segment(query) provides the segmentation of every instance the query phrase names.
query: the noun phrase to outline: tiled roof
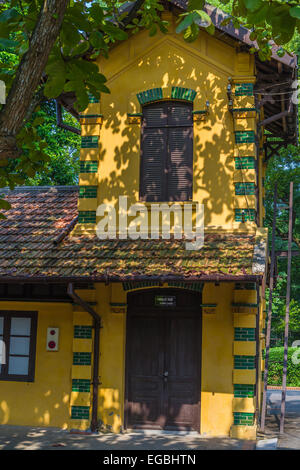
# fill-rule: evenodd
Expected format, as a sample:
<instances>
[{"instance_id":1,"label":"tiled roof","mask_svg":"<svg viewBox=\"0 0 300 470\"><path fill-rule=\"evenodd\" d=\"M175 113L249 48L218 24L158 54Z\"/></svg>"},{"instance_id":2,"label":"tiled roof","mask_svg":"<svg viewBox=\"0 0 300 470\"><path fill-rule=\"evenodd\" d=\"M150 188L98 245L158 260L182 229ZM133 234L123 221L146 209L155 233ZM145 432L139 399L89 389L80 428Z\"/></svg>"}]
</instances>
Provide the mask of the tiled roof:
<instances>
[{"instance_id":1,"label":"tiled roof","mask_svg":"<svg viewBox=\"0 0 300 470\"><path fill-rule=\"evenodd\" d=\"M81 235L76 237L68 235L58 244L54 243L77 215L77 207L78 187L63 187L20 188L7 192L7 198L13 206L6 214L8 219L0 221L0 281L17 279L32 280L88 280L141 280L144 276L177 278L194 280L215 277L230 279L254 277L252 272L255 234L206 234L204 248L198 251L187 251L183 240L100 240L95 236Z\"/></svg>"}]
</instances>

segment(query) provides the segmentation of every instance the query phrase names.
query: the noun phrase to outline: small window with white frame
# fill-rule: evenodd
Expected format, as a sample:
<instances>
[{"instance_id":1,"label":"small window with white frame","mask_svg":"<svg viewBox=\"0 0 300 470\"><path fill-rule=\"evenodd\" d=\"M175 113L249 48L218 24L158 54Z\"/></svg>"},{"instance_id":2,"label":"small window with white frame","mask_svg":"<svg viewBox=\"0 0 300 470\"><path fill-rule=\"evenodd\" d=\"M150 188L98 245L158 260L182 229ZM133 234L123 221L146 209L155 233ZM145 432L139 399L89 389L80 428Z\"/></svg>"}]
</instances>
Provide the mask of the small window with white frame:
<instances>
[{"instance_id":1,"label":"small window with white frame","mask_svg":"<svg viewBox=\"0 0 300 470\"><path fill-rule=\"evenodd\" d=\"M22 381L26 381L30 382L34 380L36 342L37 320L37 312L0 311L0 380Z\"/></svg>"}]
</instances>

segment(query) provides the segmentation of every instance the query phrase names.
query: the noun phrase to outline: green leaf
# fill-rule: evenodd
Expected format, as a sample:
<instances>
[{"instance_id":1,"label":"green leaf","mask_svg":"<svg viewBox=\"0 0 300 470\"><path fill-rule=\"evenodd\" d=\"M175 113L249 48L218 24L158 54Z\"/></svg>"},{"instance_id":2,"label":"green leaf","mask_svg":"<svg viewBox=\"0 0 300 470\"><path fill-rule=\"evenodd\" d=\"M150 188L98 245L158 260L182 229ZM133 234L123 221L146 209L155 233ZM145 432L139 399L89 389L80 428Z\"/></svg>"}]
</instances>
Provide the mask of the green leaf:
<instances>
[{"instance_id":1,"label":"green leaf","mask_svg":"<svg viewBox=\"0 0 300 470\"><path fill-rule=\"evenodd\" d=\"M7 201L2 199L0 199L0 209L10 210L9 209L11 208L11 204Z\"/></svg>"},{"instance_id":2,"label":"green leaf","mask_svg":"<svg viewBox=\"0 0 300 470\"><path fill-rule=\"evenodd\" d=\"M296 6L291 8L290 8L289 12L290 16L293 16L291 17L296 18L300 19L300 6Z\"/></svg>"},{"instance_id":3,"label":"green leaf","mask_svg":"<svg viewBox=\"0 0 300 470\"><path fill-rule=\"evenodd\" d=\"M58 73L56 75L52 75L49 77L45 86L44 93L46 97L51 98L55 98L59 96L62 92L64 90L64 86L66 78L66 76Z\"/></svg>"},{"instance_id":4,"label":"green leaf","mask_svg":"<svg viewBox=\"0 0 300 470\"><path fill-rule=\"evenodd\" d=\"M157 32L157 27L154 23L150 29L149 34L150 37L153 37Z\"/></svg>"},{"instance_id":5,"label":"green leaf","mask_svg":"<svg viewBox=\"0 0 300 470\"><path fill-rule=\"evenodd\" d=\"M106 44L105 43L103 37L101 33L97 31L93 31L89 37L89 40L91 44L94 48L99 49L103 47L105 47Z\"/></svg>"},{"instance_id":6,"label":"green leaf","mask_svg":"<svg viewBox=\"0 0 300 470\"><path fill-rule=\"evenodd\" d=\"M13 40L11 40L4 38L0 38L0 48L6 49L13 48L17 47L18 46L18 42Z\"/></svg>"},{"instance_id":7,"label":"green leaf","mask_svg":"<svg viewBox=\"0 0 300 470\"><path fill-rule=\"evenodd\" d=\"M191 14L184 15L184 19L181 22L177 27L176 29L176 33L180 33L190 26L194 21L194 15L193 13L189 13Z\"/></svg>"},{"instance_id":8,"label":"green leaf","mask_svg":"<svg viewBox=\"0 0 300 470\"><path fill-rule=\"evenodd\" d=\"M247 9L251 11L254 11L262 7L263 3L262 0L244 0L244 4Z\"/></svg>"},{"instance_id":9,"label":"green leaf","mask_svg":"<svg viewBox=\"0 0 300 470\"><path fill-rule=\"evenodd\" d=\"M11 9L4 10L0 15L0 22L3 23L13 20L17 21L20 17L20 15L16 9L15 8L11 8Z\"/></svg>"},{"instance_id":10,"label":"green leaf","mask_svg":"<svg viewBox=\"0 0 300 470\"><path fill-rule=\"evenodd\" d=\"M90 47L90 45L88 41L84 41L76 45L72 50L72 55L74 56L79 55L83 55Z\"/></svg>"},{"instance_id":11,"label":"green leaf","mask_svg":"<svg viewBox=\"0 0 300 470\"><path fill-rule=\"evenodd\" d=\"M125 40L128 38L128 34L124 31L117 27L111 24L107 23L106 24L102 26L103 31L108 34L112 38L116 40Z\"/></svg>"},{"instance_id":12,"label":"green leaf","mask_svg":"<svg viewBox=\"0 0 300 470\"><path fill-rule=\"evenodd\" d=\"M78 43L82 38L76 27L72 24L66 21L64 21L60 32L60 38L62 42L62 45L65 46L73 47L75 43Z\"/></svg>"},{"instance_id":13,"label":"green leaf","mask_svg":"<svg viewBox=\"0 0 300 470\"><path fill-rule=\"evenodd\" d=\"M89 11L90 16L92 17L95 22L100 23L103 19L104 15L103 10L98 3L93 3L90 8Z\"/></svg>"},{"instance_id":14,"label":"green leaf","mask_svg":"<svg viewBox=\"0 0 300 470\"><path fill-rule=\"evenodd\" d=\"M198 10L203 9L205 2L205 0L189 0L188 5L188 10L190 11L194 10Z\"/></svg>"}]
</instances>

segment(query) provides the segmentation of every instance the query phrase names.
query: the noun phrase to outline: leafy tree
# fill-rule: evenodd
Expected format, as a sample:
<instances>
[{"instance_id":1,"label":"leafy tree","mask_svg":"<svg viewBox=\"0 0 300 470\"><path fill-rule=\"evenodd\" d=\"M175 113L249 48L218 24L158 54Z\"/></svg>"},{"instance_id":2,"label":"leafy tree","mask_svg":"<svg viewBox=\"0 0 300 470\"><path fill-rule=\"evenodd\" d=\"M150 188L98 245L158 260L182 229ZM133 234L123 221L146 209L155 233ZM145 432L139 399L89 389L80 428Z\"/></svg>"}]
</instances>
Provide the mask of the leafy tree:
<instances>
[{"instance_id":1,"label":"leafy tree","mask_svg":"<svg viewBox=\"0 0 300 470\"><path fill-rule=\"evenodd\" d=\"M81 0L11 0L0 5L0 23L1 27L0 48L14 52L16 59L14 65L8 69L5 65L1 68L0 79L4 80L9 92L6 103L0 113L0 158L4 161L2 169L9 158L14 158L24 153L24 149L28 151L27 160L35 168L34 161L37 157L37 153L43 154L43 142L38 139L35 127L22 131L34 111L46 99L57 99L62 102L71 102L78 113L87 107L89 92L98 98L100 93L110 92L105 85L106 79L99 71L93 60L100 54L108 57L110 44L127 39L129 33L133 33L141 28L149 29L149 35L154 35L158 28L167 33L167 22L161 20L159 13L169 1L149 0L138 0L131 2L106 0L90 2ZM253 30L251 34L252 39L257 41L261 58L269 58L271 53L271 39L281 46L291 40L300 23L300 9L297 0L284 1L254 0L220 0L219 4L227 6L230 14L223 24L232 21L237 28L242 20ZM204 7L204 0L188 0L188 12L182 14L177 29L178 33L184 32L184 38L188 41L194 40L199 32L199 26L206 28L212 34L214 30L211 20ZM8 184L12 184L15 178L8 175Z\"/></svg>"}]
</instances>

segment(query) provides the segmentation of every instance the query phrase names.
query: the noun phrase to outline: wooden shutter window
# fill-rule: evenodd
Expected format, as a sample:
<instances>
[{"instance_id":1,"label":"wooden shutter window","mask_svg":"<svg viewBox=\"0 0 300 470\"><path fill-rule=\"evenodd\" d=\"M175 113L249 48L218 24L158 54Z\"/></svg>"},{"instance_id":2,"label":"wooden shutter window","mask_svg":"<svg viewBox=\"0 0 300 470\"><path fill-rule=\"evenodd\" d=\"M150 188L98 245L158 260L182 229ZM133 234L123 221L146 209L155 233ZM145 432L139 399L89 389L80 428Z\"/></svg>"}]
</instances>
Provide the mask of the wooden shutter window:
<instances>
[{"instance_id":1,"label":"wooden shutter window","mask_svg":"<svg viewBox=\"0 0 300 470\"><path fill-rule=\"evenodd\" d=\"M169 201L186 201L192 199L193 159L193 130L192 105L180 102L161 102L145 106L143 110L143 118L141 138L141 159L140 182L140 196L141 200L152 202Z\"/></svg>"}]
</instances>

